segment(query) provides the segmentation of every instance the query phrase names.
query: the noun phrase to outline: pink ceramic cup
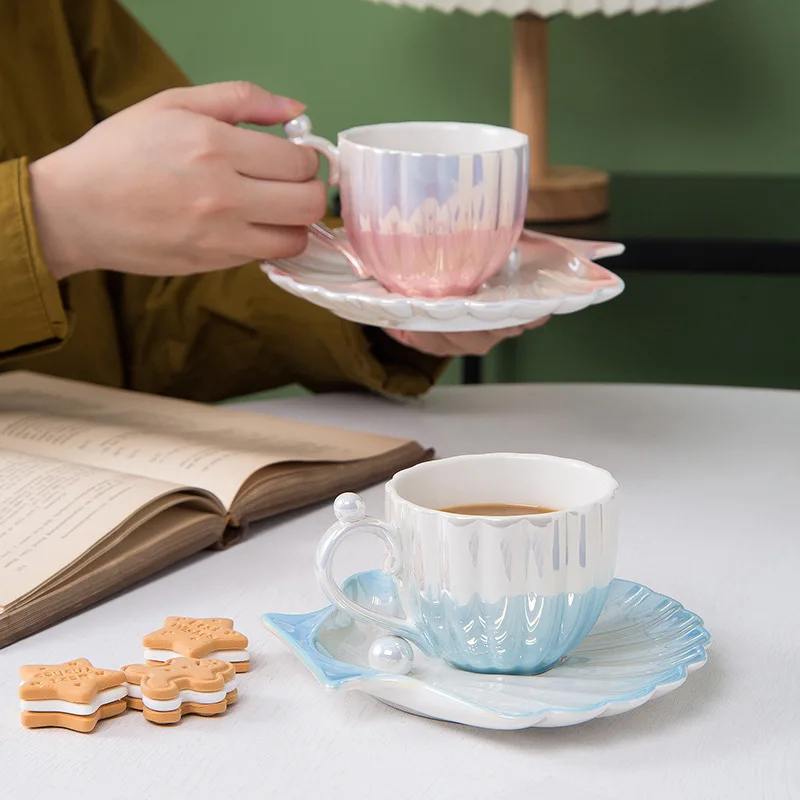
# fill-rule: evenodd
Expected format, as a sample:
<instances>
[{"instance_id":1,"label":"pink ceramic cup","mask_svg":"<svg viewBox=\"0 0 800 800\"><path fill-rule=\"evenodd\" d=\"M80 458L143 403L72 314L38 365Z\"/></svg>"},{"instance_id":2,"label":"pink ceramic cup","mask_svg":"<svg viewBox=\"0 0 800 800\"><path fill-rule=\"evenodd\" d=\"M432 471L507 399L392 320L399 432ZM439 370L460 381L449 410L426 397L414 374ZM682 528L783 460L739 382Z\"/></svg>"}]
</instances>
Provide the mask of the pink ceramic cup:
<instances>
[{"instance_id":1,"label":"pink ceramic cup","mask_svg":"<svg viewBox=\"0 0 800 800\"><path fill-rule=\"evenodd\" d=\"M390 290L410 296L469 296L506 263L522 232L527 199L529 160L528 137L512 129L472 123L434 122L390 123L353 128L339 133L338 147L311 132L311 122L303 115L285 126L290 141L317 149L330 161L330 184L339 185L343 218L349 246L321 225L311 231L328 239L345 254L359 277L373 277Z\"/></svg>"}]
</instances>

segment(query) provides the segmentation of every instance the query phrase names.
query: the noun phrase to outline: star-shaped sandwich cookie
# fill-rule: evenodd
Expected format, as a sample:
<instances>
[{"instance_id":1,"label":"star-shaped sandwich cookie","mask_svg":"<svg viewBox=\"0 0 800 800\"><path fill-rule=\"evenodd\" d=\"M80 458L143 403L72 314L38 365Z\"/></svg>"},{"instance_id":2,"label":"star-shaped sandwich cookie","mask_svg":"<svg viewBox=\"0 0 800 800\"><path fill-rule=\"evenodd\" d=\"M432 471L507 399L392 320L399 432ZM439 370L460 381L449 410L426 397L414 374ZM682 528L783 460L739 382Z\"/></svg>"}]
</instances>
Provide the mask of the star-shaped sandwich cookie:
<instances>
[{"instance_id":1,"label":"star-shaped sandwich cookie","mask_svg":"<svg viewBox=\"0 0 800 800\"><path fill-rule=\"evenodd\" d=\"M207 716L223 713L237 698L238 694L235 684L235 669L231 663L214 659L195 659L178 657L164 664L150 665L130 665L123 668L127 682L128 707L142 711L146 719L152 722L162 724L178 722L184 714L192 713Z\"/></svg>"},{"instance_id":2,"label":"star-shaped sandwich cookie","mask_svg":"<svg viewBox=\"0 0 800 800\"><path fill-rule=\"evenodd\" d=\"M22 724L26 727L62 727L81 732L91 732L99 720L125 712L127 690L124 673L118 670L107 670L95 668L87 659L82 658L55 665L27 665L20 669L21 684L19 690Z\"/></svg>"},{"instance_id":3,"label":"star-shaped sandwich cookie","mask_svg":"<svg viewBox=\"0 0 800 800\"><path fill-rule=\"evenodd\" d=\"M223 618L204 618L168 617L161 629L143 636L144 657L147 664L161 664L177 657L193 658L210 658L230 662L237 672L247 672L250 668L250 662L247 650L248 638L234 629L232 620Z\"/></svg>"}]
</instances>

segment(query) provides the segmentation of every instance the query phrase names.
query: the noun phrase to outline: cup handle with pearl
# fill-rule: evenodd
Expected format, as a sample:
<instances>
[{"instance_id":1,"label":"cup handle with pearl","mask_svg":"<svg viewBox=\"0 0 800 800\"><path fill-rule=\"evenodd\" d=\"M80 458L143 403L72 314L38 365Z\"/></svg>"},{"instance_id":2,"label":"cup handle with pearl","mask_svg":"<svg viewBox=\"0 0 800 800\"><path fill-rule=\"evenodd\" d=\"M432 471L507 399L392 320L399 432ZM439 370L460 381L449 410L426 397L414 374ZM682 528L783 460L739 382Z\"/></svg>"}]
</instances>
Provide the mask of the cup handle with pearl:
<instances>
[{"instance_id":1,"label":"cup handle with pearl","mask_svg":"<svg viewBox=\"0 0 800 800\"><path fill-rule=\"evenodd\" d=\"M317 579L322 590L332 603L358 621L371 625L376 625L391 633L405 638L425 648L426 644L422 635L409 618L400 618L369 609L354 601L344 593L332 573L335 552L343 540L353 533L360 532L372 533L383 541L388 551L388 557L384 570L390 575L395 576L400 570L402 545L399 533L396 527L390 523L366 516L365 505L360 496L349 493L339 496L333 505L337 521L326 533L318 545L316 556Z\"/></svg>"},{"instance_id":2,"label":"cup handle with pearl","mask_svg":"<svg viewBox=\"0 0 800 800\"><path fill-rule=\"evenodd\" d=\"M332 142L317 135L313 134L311 121L307 115L303 114L291 120L284 125L284 131L289 141L300 146L310 147L325 157L329 166L328 184L334 186L339 186L339 150ZM333 230L323 223L319 222L309 226L310 233L317 239L325 244L332 246L346 259L357 276L362 279L366 279L370 277L364 265L346 241L337 236Z\"/></svg>"},{"instance_id":3,"label":"cup handle with pearl","mask_svg":"<svg viewBox=\"0 0 800 800\"><path fill-rule=\"evenodd\" d=\"M324 156L329 163L329 172L328 183L333 186L338 186L339 180L339 150L332 142L313 133L311 120L307 115L303 114L284 124L284 131L288 140L295 144L312 148Z\"/></svg>"}]
</instances>

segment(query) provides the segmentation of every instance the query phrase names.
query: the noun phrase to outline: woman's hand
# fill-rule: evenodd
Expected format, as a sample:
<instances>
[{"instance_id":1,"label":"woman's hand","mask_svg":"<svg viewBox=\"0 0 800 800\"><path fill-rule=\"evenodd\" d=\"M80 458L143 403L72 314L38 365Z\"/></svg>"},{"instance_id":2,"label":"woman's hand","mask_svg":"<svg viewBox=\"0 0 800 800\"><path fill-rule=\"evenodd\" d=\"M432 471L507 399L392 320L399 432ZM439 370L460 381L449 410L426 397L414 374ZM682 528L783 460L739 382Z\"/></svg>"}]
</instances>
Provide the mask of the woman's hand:
<instances>
[{"instance_id":1,"label":"woman's hand","mask_svg":"<svg viewBox=\"0 0 800 800\"><path fill-rule=\"evenodd\" d=\"M74 143L29 165L37 227L46 262L57 279L84 270L105 269L149 275L183 275L230 267L254 260L296 255L306 249L307 225L317 221L325 214L326 192L322 181L316 180L317 158L313 152L272 135L236 126L242 122L269 126L285 122L300 114L305 106L295 100L279 97L249 83L235 82L167 90L104 120Z\"/></svg>"},{"instance_id":2,"label":"woman's hand","mask_svg":"<svg viewBox=\"0 0 800 800\"><path fill-rule=\"evenodd\" d=\"M403 345L427 354L442 357L450 357L474 355L481 356L486 354L501 341L519 336L525 331L537 328L545 324L550 317L547 317L526 325L491 331L452 333L434 333L385 330L387 334Z\"/></svg>"}]
</instances>

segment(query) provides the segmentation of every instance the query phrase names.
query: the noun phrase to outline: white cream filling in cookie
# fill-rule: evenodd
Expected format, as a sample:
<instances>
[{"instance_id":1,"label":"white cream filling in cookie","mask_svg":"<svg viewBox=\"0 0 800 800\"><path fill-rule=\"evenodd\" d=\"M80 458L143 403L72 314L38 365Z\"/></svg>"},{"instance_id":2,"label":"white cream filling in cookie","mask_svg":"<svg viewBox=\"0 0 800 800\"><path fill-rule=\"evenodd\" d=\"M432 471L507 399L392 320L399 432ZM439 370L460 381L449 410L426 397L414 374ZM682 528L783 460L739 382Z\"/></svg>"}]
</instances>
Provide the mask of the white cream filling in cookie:
<instances>
[{"instance_id":1,"label":"white cream filling in cookie","mask_svg":"<svg viewBox=\"0 0 800 800\"><path fill-rule=\"evenodd\" d=\"M249 660L249 656L246 649L236 649L234 650L222 650L214 651L203 657L204 658L218 659L232 663L245 662ZM144 651L144 659L150 661L160 661L165 662L178 657L186 657L178 653L170 650L154 649L146 649Z\"/></svg>"},{"instance_id":2,"label":"white cream filling in cookie","mask_svg":"<svg viewBox=\"0 0 800 800\"><path fill-rule=\"evenodd\" d=\"M204 692L192 690L180 690L178 697L165 700L157 700L143 695L140 684L127 684L127 692L130 697L142 699L144 705L154 711L168 712L178 709L182 703L214 704L222 701L231 692L236 688L236 681L232 680L225 683L224 689L214 692Z\"/></svg>"},{"instance_id":3,"label":"white cream filling in cookie","mask_svg":"<svg viewBox=\"0 0 800 800\"><path fill-rule=\"evenodd\" d=\"M66 713L81 716L88 716L93 714L103 705L120 700L126 697L129 692L125 684L100 691L90 703L75 703L56 699L36 700L20 700L20 710L35 712L53 712Z\"/></svg>"}]
</instances>

